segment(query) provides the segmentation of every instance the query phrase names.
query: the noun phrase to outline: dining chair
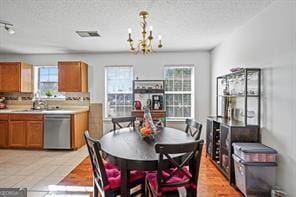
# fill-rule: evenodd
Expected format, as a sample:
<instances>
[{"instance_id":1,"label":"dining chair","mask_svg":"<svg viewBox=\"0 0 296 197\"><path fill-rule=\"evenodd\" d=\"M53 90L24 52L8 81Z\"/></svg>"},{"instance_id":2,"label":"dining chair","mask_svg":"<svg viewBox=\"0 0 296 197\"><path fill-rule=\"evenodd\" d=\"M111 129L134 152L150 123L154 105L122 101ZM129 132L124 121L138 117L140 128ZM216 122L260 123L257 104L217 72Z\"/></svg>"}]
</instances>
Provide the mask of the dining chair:
<instances>
[{"instance_id":1,"label":"dining chair","mask_svg":"<svg viewBox=\"0 0 296 197\"><path fill-rule=\"evenodd\" d=\"M198 122L191 119L186 119L185 124L186 122L186 127L185 132L188 133L197 140L199 140L201 135L202 128L202 124Z\"/></svg>"},{"instance_id":2,"label":"dining chair","mask_svg":"<svg viewBox=\"0 0 296 197\"><path fill-rule=\"evenodd\" d=\"M146 175L146 183L145 196L148 196L148 193L154 196L179 196L178 190L182 188L182 189L186 191L187 196L196 197L199 171L202 149L204 141L202 140L192 142L179 144L156 144L155 149L156 153L159 153L158 168L156 172L151 172ZM179 160L179 157L175 158L171 156L176 154L183 154L187 155L186 159ZM173 166L170 168L166 167L168 166Z\"/></svg>"},{"instance_id":3,"label":"dining chair","mask_svg":"<svg viewBox=\"0 0 296 197\"><path fill-rule=\"evenodd\" d=\"M131 127L135 128L135 125L136 117L119 117L115 118L111 118L113 119L111 120L113 124L113 130L114 132L118 129L116 128L124 128ZM123 123L127 124L124 127Z\"/></svg>"},{"instance_id":4,"label":"dining chair","mask_svg":"<svg viewBox=\"0 0 296 197\"><path fill-rule=\"evenodd\" d=\"M99 141L91 138L87 130L84 134L88 150L91 161L93 172L94 197L98 197L98 194L103 197L112 197L120 195L121 177L121 173L119 167L108 162L102 159L101 152L101 146ZM133 192L130 196L134 196L144 193L145 183L145 173L140 171L130 171L130 178L128 186L128 189L131 189L137 187L138 190ZM142 188L138 189L138 185Z\"/></svg>"}]
</instances>

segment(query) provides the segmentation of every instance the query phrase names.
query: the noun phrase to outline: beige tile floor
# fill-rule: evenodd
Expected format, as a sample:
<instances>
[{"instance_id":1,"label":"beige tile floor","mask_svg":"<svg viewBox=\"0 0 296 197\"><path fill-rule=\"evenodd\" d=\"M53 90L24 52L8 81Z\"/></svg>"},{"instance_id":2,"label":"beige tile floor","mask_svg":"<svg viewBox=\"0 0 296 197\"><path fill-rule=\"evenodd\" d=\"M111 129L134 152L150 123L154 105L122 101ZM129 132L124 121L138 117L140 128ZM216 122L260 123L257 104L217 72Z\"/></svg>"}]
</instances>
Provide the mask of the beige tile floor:
<instances>
[{"instance_id":1,"label":"beige tile floor","mask_svg":"<svg viewBox=\"0 0 296 197\"><path fill-rule=\"evenodd\" d=\"M83 194L83 193L91 191L92 188L82 187L56 186L63 178L83 160L87 157L87 150L85 146L76 151L54 151L20 150L0 149L0 188L17 188L19 187L28 189L28 197L55 196L88 196ZM75 193L79 195L74 195Z\"/></svg>"}]
</instances>

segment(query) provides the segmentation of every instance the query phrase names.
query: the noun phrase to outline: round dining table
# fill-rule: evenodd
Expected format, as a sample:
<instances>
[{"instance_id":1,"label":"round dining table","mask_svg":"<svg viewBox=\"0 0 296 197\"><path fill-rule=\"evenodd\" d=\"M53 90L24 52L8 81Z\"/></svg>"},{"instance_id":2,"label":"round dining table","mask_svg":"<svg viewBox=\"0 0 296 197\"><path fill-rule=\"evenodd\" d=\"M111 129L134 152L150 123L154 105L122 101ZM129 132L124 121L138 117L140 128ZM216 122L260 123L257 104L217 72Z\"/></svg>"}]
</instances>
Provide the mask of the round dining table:
<instances>
[{"instance_id":1,"label":"round dining table","mask_svg":"<svg viewBox=\"0 0 296 197\"><path fill-rule=\"evenodd\" d=\"M189 134L181 130L176 129L167 127L164 127L155 135L153 140L148 140L142 139L138 131L131 128L125 128L110 132L102 137L100 141L102 150L105 154L108 161L117 165L120 166L121 172L121 196L129 196L128 182L131 170L142 170L144 171L157 170L158 159L158 155L155 151L154 147L156 143L167 144L177 144L181 143L192 142L196 140Z\"/></svg>"}]
</instances>

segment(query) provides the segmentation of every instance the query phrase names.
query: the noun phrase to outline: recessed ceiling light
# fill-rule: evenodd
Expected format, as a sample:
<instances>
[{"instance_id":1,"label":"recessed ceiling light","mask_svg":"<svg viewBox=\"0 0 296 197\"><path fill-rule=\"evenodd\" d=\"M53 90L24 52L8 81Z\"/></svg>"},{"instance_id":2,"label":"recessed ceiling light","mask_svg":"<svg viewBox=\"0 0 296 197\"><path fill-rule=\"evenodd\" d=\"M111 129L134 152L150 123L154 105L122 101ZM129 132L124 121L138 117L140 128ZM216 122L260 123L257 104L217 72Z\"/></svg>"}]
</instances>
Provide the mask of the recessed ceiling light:
<instances>
[{"instance_id":1,"label":"recessed ceiling light","mask_svg":"<svg viewBox=\"0 0 296 197\"><path fill-rule=\"evenodd\" d=\"M76 31L77 34L81 37L101 37L101 35L96 31Z\"/></svg>"}]
</instances>

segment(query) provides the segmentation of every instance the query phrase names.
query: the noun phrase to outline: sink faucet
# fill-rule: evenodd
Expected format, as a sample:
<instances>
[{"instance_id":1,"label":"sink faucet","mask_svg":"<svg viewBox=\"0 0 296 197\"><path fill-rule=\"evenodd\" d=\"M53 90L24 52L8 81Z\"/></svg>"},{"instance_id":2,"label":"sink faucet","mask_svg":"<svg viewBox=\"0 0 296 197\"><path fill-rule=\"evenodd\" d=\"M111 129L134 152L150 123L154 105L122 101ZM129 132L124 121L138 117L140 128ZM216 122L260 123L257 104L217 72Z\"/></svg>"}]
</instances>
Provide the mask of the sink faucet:
<instances>
[{"instance_id":1,"label":"sink faucet","mask_svg":"<svg viewBox=\"0 0 296 197\"><path fill-rule=\"evenodd\" d=\"M33 103L33 107L31 108L36 109L41 109L41 107L42 105L43 107L42 108L44 109L48 109L48 102L45 100L34 100Z\"/></svg>"},{"instance_id":2,"label":"sink faucet","mask_svg":"<svg viewBox=\"0 0 296 197\"><path fill-rule=\"evenodd\" d=\"M40 91L38 90L36 94L34 96L33 100L33 104L32 109L42 109L41 106L43 106L43 109L48 109L48 102L46 100L42 100L40 95Z\"/></svg>"},{"instance_id":3,"label":"sink faucet","mask_svg":"<svg viewBox=\"0 0 296 197\"><path fill-rule=\"evenodd\" d=\"M39 102L39 106L43 106L43 109L48 109L48 102L46 100L42 100Z\"/></svg>"}]
</instances>

